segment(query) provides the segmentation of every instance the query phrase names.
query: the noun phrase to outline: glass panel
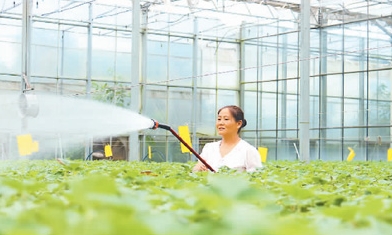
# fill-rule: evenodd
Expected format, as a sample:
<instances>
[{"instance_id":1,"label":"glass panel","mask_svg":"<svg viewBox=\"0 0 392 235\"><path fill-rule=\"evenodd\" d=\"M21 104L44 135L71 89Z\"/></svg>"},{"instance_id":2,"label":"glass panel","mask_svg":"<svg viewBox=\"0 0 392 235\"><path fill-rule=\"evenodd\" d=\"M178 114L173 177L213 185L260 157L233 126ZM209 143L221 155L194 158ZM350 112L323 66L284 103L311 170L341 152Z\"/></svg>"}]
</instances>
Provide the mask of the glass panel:
<instances>
[{"instance_id":1,"label":"glass panel","mask_svg":"<svg viewBox=\"0 0 392 235\"><path fill-rule=\"evenodd\" d=\"M288 129L296 129L299 127L297 126L298 120L298 99L297 101L298 96L294 95L288 95L287 98L287 104L286 121L287 126L285 127Z\"/></svg>"},{"instance_id":2,"label":"glass panel","mask_svg":"<svg viewBox=\"0 0 392 235\"><path fill-rule=\"evenodd\" d=\"M326 53L322 54L324 56L328 56L324 58L327 59L327 69L328 73L341 73L342 71L342 65L343 57L342 59L343 41L343 35L342 37L343 31L343 27L339 25L340 26L335 26L324 30L327 35L325 41Z\"/></svg>"},{"instance_id":3,"label":"glass panel","mask_svg":"<svg viewBox=\"0 0 392 235\"><path fill-rule=\"evenodd\" d=\"M141 160L146 161L163 162L167 161L168 156L167 155L166 147L167 137L165 136L156 135L156 131L158 131L159 130L154 130L149 132L154 132L154 134L152 135L146 135L145 149L141 149L141 150L144 154L141 159ZM151 159L148 158L148 150L149 146L151 150Z\"/></svg>"},{"instance_id":4,"label":"glass panel","mask_svg":"<svg viewBox=\"0 0 392 235\"><path fill-rule=\"evenodd\" d=\"M151 55L150 53L147 58L146 71L147 69L146 76L147 76L146 81L150 83L152 82L156 82L160 84L165 84L164 81L167 81L168 72L167 61L167 56Z\"/></svg>"},{"instance_id":5,"label":"glass panel","mask_svg":"<svg viewBox=\"0 0 392 235\"><path fill-rule=\"evenodd\" d=\"M145 98L143 110L143 114L148 117L150 117L155 120L162 123L168 123L167 101L168 97L168 93L166 89L166 87L156 86L151 86L151 85L146 87L145 94ZM158 129L153 131L155 132L153 133L166 135L167 130L160 129Z\"/></svg>"},{"instance_id":6,"label":"glass panel","mask_svg":"<svg viewBox=\"0 0 392 235\"><path fill-rule=\"evenodd\" d=\"M277 79L277 72L278 66L276 46L277 42L277 37L266 37L268 38L263 38L262 42L263 47L262 51L262 55L261 80L273 80ZM276 91L276 88L275 83L269 82L264 85L263 86L263 90L268 91Z\"/></svg>"},{"instance_id":7,"label":"glass panel","mask_svg":"<svg viewBox=\"0 0 392 235\"><path fill-rule=\"evenodd\" d=\"M168 142L168 161L173 162L182 162L184 163L190 161L192 156L190 153L182 153L180 143L181 142L178 139Z\"/></svg>"},{"instance_id":8,"label":"glass panel","mask_svg":"<svg viewBox=\"0 0 392 235\"><path fill-rule=\"evenodd\" d=\"M116 54L115 63L115 71L114 78L116 81L131 82L132 66L131 67L132 56L130 53L126 52L119 52Z\"/></svg>"},{"instance_id":9,"label":"glass panel","mask_svg":"<svg viewBox=\"0 0 392 235\"><path fill-rule=\"evenodd\" d=\"M277 160L277 152L276 154L277 149L276 138L276 131L260 131L260 136L259 143L257 147L267 147L268 149L267 161L270 160Z\"/></svg>"},{"instance_id":10,"label":"glass panel","mask_svg":"<svg viewBox=\"0 0 392 235\"><path fill-rule=\"evenodd\" d=\"M344 160L343 156L342 155L342 146L341 141L336 140L336 141L330 140L332 141L326 141L325 144L322 145L321 155L320 160L327 161L340 161ZM328 135L331 132L336 132L336 130L328 130ZM336 134L331 134L333 136Z\"/></svg>"},{"instance_id":11,"label":"glass panel","mask_svg":"<svg viewBox=\"0 0 392 235\"><path fill-rule=\"evenodd\" d=\"M260 110L258 106L258 101L259 97L257 97L258 92L253 92L245 91L243 95L244 106L242 108L244 112L245 117L247 120L247 124L246 129L249 130L256 130L259 124L258 123L260 119Z\"/></svg>"},{"instance_id":12,"label":"glass panel","mask_svg":"<svg viewBox=\"0 0 392 235\"><path fill-rule=\"evenodd\" d=\"M200 120L196 123L197 131L198 135L205 136L205 135L210 136L217 136L216 132L215 127L217 112L218 111L216 103L216 90L200 89L198 90L199 102L199 110L197 110L198 118L196 119Z\"/></svg>"},{"instance_id":13,"label":"glass panel","mask_svg":"<svg viewBox=\"0 0 392 235\"><path fill-rule=\"evenodd\" d=\"M385 32L391 32L391 27L390 23L386 23L391 19L377 19L369 22L370 27L368 48L369 46L368 54L369 58L369 68L371 69L386 68L390 68L391 64L390 65L392 55L391 50L390 40L391 40L390 34Z\"/></svg>"},{"instance_id":14,"label":"glass panel","mask_svg":"<svg viewBox=\"0 0 392 235\"><path fill-rule=\"evenodd\" d=\"M32 46L31 51L31 74L37 76L57 77L58 75L58 51L56 48L45 46L40 46L36 45L38 46Z\"/></svg>"},{"instance_id":15,"label":"glass panel","mask_svg":"<svg viewBox=\"0 0 392 235\"><path fill-rule=\"evenodd\" d=\"M298 158L297 151L299 148L299 142L297 138L297 131L278 131L277 133L278 137L277 146L277 152L278 160L297 160Z\"/></svg>"},{"instance_id":16,"label":"glass panel","mask_svg":"<svg viewBox=\"0 0 392 235\"><path fill-rule=\"evenodd\" d=\"M369 97L371 98L368 109L369 113L369 125L389 125L391 120L390 116L391 108L391 81L390 77L391 71L378 71L374 72L369 72Z\"/></svg>"},{"instance_id":17,"label":"glass panel","mask_svg":"<svg viewBox=\"0 0 392 235\"><path fill-rule=\"evenodd\" d=\"M354 152L355 156L353 160L362 160L360 161L366 160L366 152L368 141L367 143L367 138L365 138L366 129L364 128L346 128L344 131L344 139L343 156L345 161L350 153L350 150L347 148L351 148Z\"/></svg>"},{"instance_id":18,"label":"glass panel","mask_svg":"<svg viewBox=\"0 0 392 235\"><path fill-rule=\"evenodd\" d=\"M193 48L192 44L193 40L185 39L174 37L170 37L170 49L169 54L170 52L169 63L169 79L171 85L191 86L193 83Z\"/></svg>"},{"instance_id":19,"label":"glass panel","mask_svg":"<svg viewBox=\"0 0 392 235\"><path fill-rule=\"evenodd\" d=\"M340 98L327 98L327 112L326 117L327 123L326 123L328 127L340 127L342 124L342 99Z\"/></svg>"},{"instance_id":20,"label":"glass panel","mask_svg":"<svg viewBox=\"0 0 392 235\"><path fill-rule=\"evenodd\" d=\"M208 88L215 88L217 83L217 76L216 72L217 70L216 51L212 42L213 45L208 44L204 44L200 46L202 51L199 62L201 66L201 75L198 80L197 83L199 87Z\"/></svg>"},{"instance_id":21,"label":"glass panel","mask_svg":"<svg viewBox=\"0 0 392 235\"><path fill-rule=\"evenodd\" d=\"M325 114L323 115L322 111L320 109L319 99L319 95L317 94L311 94L309 98L310 105L309 110L309 117L310 125L309 123L310 128L318 128L320 124L320 115L322 118ZM316 79L311 79L311 81L314 80L318 80ZM319 89L315 90L318 91L318 90ZM298 96L297 99L299 98Z\"/></svg>"},{"instance_id":22,"label":"glass panel","mask_svg":"<svg viewBox=\"0 0 392 235\"><path fill-rule=\"evenodd\" d=\"M245 55L243 63L245 69L243 71L244 76L243 81L245 82L249 82L258 81L260 68L259 67L260 60L259 56L261 48L261 47L257 45L245 44L244 49L246 57ZM257 84L255 83L246 87L248 88L246 89L252 90L256 90L257 88Z\"/></svg>"},{"instance_id":23,"label":"glass panel","mask_svg":"<svg viewBox=\"0 0 392 235\"><path fill-rule=\"evenodd\" d=\"M366 39L367 35L365 34L358 34L358 31L362 29L367 27L367 22L362 22L358 23L354 23L343 26L345 27L344 43L345 47L344 64L344 72L355 71L362 71L366 69L367 61Z\"/></svg>"},{"instance_id":24,"label":"glass panel","mask_svg":"<svg viewBox=\"0 0 392 235\"><path fill-rule=\"evenodd\" d=\"M359 105L361 105L359 100L355 99L346 99L348 98L344 99L344 126L350 127L355 126L364 125L363 120L364 122L363 115L363 107Z\"/></svg>"},{"instance_id":25,"label":"glass panel","mask_svg":"<svg viewBox=\"0 0 392 235\"><path fill-rule=\"evenodd\" d=\"M320 71L320 60L325 60L324 56L320 56L321 53L320 49L320 45L322 48L326 46L325 45L322 41L320 44L320 30L310 30L310 48L309 69L309 75L311 76L318 75ZM299 73L298 69L294 70ZM293 37L294 39L294 34Z\"/></svg>"},{"instance_id":26,"label":"glass panel","mask_svg":"<svg viewBox=\"0 0 392 235\"><path fill-rule=\"evenodd\" d=\"M390 128L369 128L368 133L369 131L369 135L367 139L368 149L368 160L373 161L381 161L379 160L385 161L387 156L387 151L390 147L391 139Z\"/></svg>"},{"instance_id":27,"label":"glass panel","mask_svg":"<svg viewBox=\"0 0 392 235\"><path fill-rule=\"evenodd\" d=\"M46 23L40 23L39 27L43 27L44 28L40 28L36 27L38 26L36 22L34 22L32 28L33 26L32 30L31 41L32 45L38 45L52 47L56 47L59 45L61 38L61 34L62 33L57 30L53 30L47 29L44 29L52 24ZM57 57L52 57L55 58Z\"/></svg>"},{"instance_id":28,"label":"glass panel","mask_svg":"<svg viewBox=\"0 0 392 235\"><path fill-rule=\"evenodd\" d=\"M239 105L239 96L237 91L225 90L218 90L217 93L217 110L224 106L229 105Z\"/></svg>"},{"instance_id":29,"label":"glass panel","mask_svg":"<svg viewBox=\"0 0 392 235\"><path fill-rule=\"evenodd\" d=\"M268 130L272 130L276 129L276 115L277 117L276 110L276 94L270 93L262 93L261 98L261 125L261 129Z\"/></svg>"},{"instance_id":30,"label":"glass panel","mask_svg":"<svg viewBox=\"0 0 392 235\"><path fill-rule=\"evenodd\" d=\"M157 82L163 84L164 81L167 81L168 77L168 41L167 43L168 37L160 36L148 35L148 39L146 47L147 52L146 59L146 64L144 65L146 70L146 82Z\"/></svg>"},{"instance_id":31,"label":"glass panel","mask_svg":"<svg viewBox=\"0 0 392 235\"><path fill-rule=\"evenodd\" d=\"M370 99L383 100L390 100L391 98L390 94L391 88L391 78L392 72L391 70L387 70L385 71L381 71L369 72L369 97Z\"/></svg>"},{"instance_id":32,"label":"glass panel","mask_svg":"<svg viewBox=\"0 0 392 235\"><path fill-rule=\"evenodd\" d=\"M239 81L238 60L239 62L238 55L238 45L234 44L224 43L220 42L218 46L218 49L216 50L217 56L218 65L216 73L217 73L217 86L221 89L227 88L228 89L239 89Z\"/></svg>"},{"instance_id":33,"label":"glass panel","mask_svg":"<svg viewBox=\"0 0 392 235\"><path fill-rule=\"evenodd\" d=\"M0 41L0 49L1 53L0 60L0 69L1 73L20 73L22 60L21 55L22 55L21 46L19 43L12 43L8 42Z\"/></svg>"},{"instance_id":34,"label":"glass panel","mask_svg":"<svg viewBox=\"0 0 392 235\"><path fill-rule=\"evenodd\" d=\"M68 32L64 32L64 54L62 55L64 59L63 64L63 77L81 78L85 78L87 72L86 68L87 60L87 35L78 33ZM79 29L87 32L86 28L81 28Z\"/></svg>"},{"instance_id":35,"label":"glass panel","mask_svg":"<svg viewBox=\"0 0 392 235\"><path fill-rule=\"evenodd\" d=\"M168 122L173 128L177 129L178 126L183 125L188 125L191 132L191 127L192 115L192 106L193 108L192 102L193 98L192 93L192 89L182 88L169 88L168 111Z\"/></svg>"}]
</instances>

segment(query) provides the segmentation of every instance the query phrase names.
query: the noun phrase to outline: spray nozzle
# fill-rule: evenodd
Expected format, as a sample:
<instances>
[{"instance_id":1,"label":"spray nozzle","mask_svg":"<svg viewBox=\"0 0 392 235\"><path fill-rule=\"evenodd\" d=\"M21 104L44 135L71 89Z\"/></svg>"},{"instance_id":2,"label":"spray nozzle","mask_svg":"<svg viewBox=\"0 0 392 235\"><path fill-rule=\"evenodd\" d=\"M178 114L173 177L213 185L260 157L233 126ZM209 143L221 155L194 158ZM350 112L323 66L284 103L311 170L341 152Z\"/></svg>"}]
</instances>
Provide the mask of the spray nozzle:
<instances>
[{"instance_id":1,"label":"spray nozzle","mask_svg":"<svg viewBox=\"0 0 392 235\"><path fill-rule=\"evenodd\" d=\"M152 128L151 126L150 129L154 129L154 130L158 128L163 128L161 129L169 130L170 132L171 128L171 127L165 124L161 124L159 123L155 120L151 119L153 122Z\"/></svg>"},{"instance_id":2,"label":"spray nozzle","mask_svg":"<svg viewBox=\"0 0 392 235\"><path fill-rule=\"evenodd\" d=\"M151 119L153 123L153 124L150 128L150 129L154 129L154 130L158 128L159 127L159 123L156 121L152 119Z\"/></svg>"}]
</instances>

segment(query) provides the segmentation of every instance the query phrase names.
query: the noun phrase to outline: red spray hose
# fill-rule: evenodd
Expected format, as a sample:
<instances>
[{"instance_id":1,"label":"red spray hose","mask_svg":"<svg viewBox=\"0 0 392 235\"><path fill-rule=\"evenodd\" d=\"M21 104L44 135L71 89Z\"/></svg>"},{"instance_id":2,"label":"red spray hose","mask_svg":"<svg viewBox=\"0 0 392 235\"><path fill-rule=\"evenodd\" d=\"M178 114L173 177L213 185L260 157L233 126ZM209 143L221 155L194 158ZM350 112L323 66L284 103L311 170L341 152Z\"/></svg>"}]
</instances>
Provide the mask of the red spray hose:
<instances>
[{"instance_id":1,"label":"red spray hose","mask_svg":"<svg viewBox=\"0 0 392 235\"><path fill-rule=\"evenodd\" d=\"M215 172L215 171L200 155L187 143L169 126L164 124L161 124L154 120L152 120L154 124L153 127L150 128L153 129L161 128L169 131L183 144L202 162L210 171Z\"/></svg>"}]
</instances>

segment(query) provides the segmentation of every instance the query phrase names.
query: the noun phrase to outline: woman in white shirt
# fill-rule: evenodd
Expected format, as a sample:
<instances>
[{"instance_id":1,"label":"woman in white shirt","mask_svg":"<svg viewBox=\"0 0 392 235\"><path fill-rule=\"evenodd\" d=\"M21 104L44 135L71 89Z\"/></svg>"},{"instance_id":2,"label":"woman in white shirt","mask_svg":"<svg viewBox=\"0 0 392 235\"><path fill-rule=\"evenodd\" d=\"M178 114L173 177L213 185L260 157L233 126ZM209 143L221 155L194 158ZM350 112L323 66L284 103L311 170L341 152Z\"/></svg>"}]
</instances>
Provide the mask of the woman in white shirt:
<instances>
[{"instance_id":1,"label":"woman in white shirt","mask_svg":"<svg viewBox=\"0 0 392 235\"><path fill-rule=\"evenodd\" d=\"M244 112L237 106L232 105L228 106L225 106L219 109L216 124L216 126L218 133L222 138L220 141L209 143L205 145L200 155L215 171L224 166L242 171L252 172L262 167L260 156L256 148L240 138L239 133L243 127L245 127L247 123L244 117ZM193 169L193 171L206 171L209 169L201 162L199 160Z\"/></svg>"}]
</instances>

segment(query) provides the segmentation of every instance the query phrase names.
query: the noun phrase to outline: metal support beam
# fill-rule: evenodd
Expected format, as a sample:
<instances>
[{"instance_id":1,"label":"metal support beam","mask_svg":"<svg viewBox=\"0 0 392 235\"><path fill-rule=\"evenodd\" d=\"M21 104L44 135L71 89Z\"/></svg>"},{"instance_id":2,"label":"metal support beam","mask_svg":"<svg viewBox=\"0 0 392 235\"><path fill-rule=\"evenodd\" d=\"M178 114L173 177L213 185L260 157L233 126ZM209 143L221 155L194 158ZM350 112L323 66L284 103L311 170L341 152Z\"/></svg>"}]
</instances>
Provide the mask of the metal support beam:
<instances>
[{"instance_id":1,"label":"metal support beam","mask_svg":"<svg viewBox=\"0 0 392 235\"><path fill-rule=\"evenodd\" d=\"M321 29L320 34L319 44L320 52L319 73L322 74L319 78L319 118L319 128L320 126L319 135L319 159L327 158L325 148L326 150L327 128L326 130L327 122L327 82L327 76L326 76L328 69L328 62L327 64L328 58L327 56L328 52L328 31Z\"/></svg>"},{"instance_id":2,"label":"metal support beam","mask_svg":"<svg viewBox=\"0 0 392 235\"><path fill-rule=\"evenodd\" d=\"M279 121L280 121L280 128L283 130L287 129L287 98L287 93L288 95L287 88L287 80L286 80L288 72L288 65L287 67L288 62L287 60L288 56L287 45L288 45L287 40L287 35L285 34L280 37L282 41L281 44L282 45L281 52L281 64L282 62L281 75L282 81L280 82L281 88L281 94L280 105L279 102L280 108L280 115L281 117ZM285 139L287 138L287 133L288 132L285 131L281 132L280 138ZM277 90L278 95L279 94L280 90Z\"/></svg>"},{"instance_id":3,"label":"metal support beam","mask_svg":"<svg viewBox=\"0 0 392 235\"><path fill-rule=\"evenodd\" d=\"M140 99L141 105L139 112L143 114L143 110L145 106L146 108L147 99L144 83L146 82L147 72L147 59L148 49L146 45L147 45L147 36L148 32L147 28L148 22L148 9L144 11L142 11L141 20L141 35L140 33L141 39L141 62L142 60L141 67L141 83L139 88L141 100ZM144 135L143 134L142 139L143 140L141 145L142 149L140 150L141 158L142 161L143 157L147 155L147 152L148 146L146 146L146 136Z\"/></svg>"},{"instance_id":4,"label":"metal support beam","mask_svg":"<svg viewBox=\"0 0 392 235\"><path fill-rule=\"evenodd\" d=\"M301 9L300 32L300 94L300 98L299 129L300 151L300 160L307 162L311 161L310 160L309 151L310 153L309 134L309 104L310 106L309 97L310 92L309 79L309 73L310 37L310 1L306 0L301 0Z\"/></svg>"},{"instance_id":5,"label":"metal support beam","mask_svg":"<svg viewBox=\"0 0 392 235\"><path fill-rule=\"evenodd\" d=\"M86 75L87 80L86 93L88 98L90 97L91 89L91 82L92 58L92 39L93 19L93 3L89 3L89 19L87 40L87 56Z\"/></svg>"},{"instance_id":6,"label":"metal support beam","mask_svg":"<svg viewBox=\"0 0 392 235\"><path fill-rule=\"evenodd\" d=\"M31 47L31 31L32 23L31 16L32 0L24 0L23 3L22 27L22 55L21 82L21 92L25 91L28 87L30 82L30 76L31 70L30 72L31 61L30 57Z\"/></svg>"},{"instance_id":7,"label":"metal support beam","mask_svg":"<svg viewBox=\"0 0 392 235\"><path fill-rule=\"evenodd\" d=\"M132 46L131 79L131 109L135 112L140 112L140 108L141 100L140 94L141 94L139 85L141 77L141 29L140 25L141 21L141 14L140 16L141 9L140 4L140 0L133 0L132 3ZM139 136L138 132L132 132L129 136L129 148L128 161L141 160L140 155Z\"/></svg>"},{"instance_id":8,"label":"metal support beam","mask_svg":"<svg viewBox=\"0 0 392 235\"><path fill-rule=\"evenodd\" d=\"M89 2L89 21L87 31L87 51L86 72L86 97L89 99L91 96L91 84L92 58L92 39L93 19L93 4L95 4L91 2L90 4ZM89 156L91 152L92 154L93 148L93 138L92 136L88 136L86 140L85 151L85 156ZM92 161L92 156L91 159Z\"/></svg>"},{"instance_id":9,"label":"metal support beam","mask_svg":"<svg viewBox=\"0 0 392 235\"><path fill-rule=\"evenodd\" d=\"M240 84L239 85L239 101L240 107L244 107L245 103L244 98L244 93L245 91L243 83L244 81L245 76L245 72L243 68L245 68L245 42L243 39L245 38L246 32L246 26L244 22L242 22L240 29L240 35L239 54L239 58L240 58L239 62L239 66L240 70L238 75Z\"/></svg>"},{"instance_id":10,"label":"metal support beam","mask_svg":"<svg viewBox=\"0 0 392 235\"><path fill-rule=\"evenodd\" d=\"M197 128L196 128L198 109L198 103L199 103L197 98L198 96L197 81L198 83L198 60L199 40L199 36L198 19L199 18L195 17L193 23L194 21L194 38L193 42L192 69L192 74L193 80L192 78L193 83L192 84L193 88L192 95L192 122L193 124L191 128L192 132L192 141L194 148L196 152L199 152L199 148L197 136ZM196 160L196 156L192 156L192 160Z\"/></svg>"}]
</instances>

